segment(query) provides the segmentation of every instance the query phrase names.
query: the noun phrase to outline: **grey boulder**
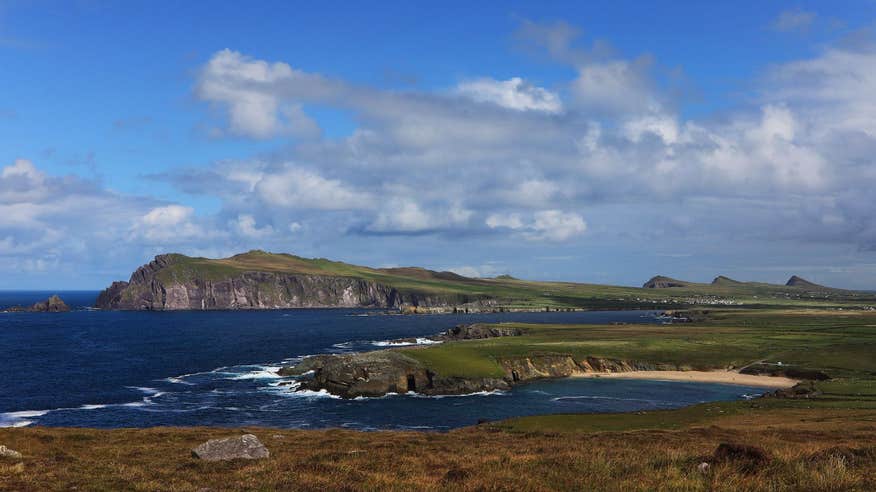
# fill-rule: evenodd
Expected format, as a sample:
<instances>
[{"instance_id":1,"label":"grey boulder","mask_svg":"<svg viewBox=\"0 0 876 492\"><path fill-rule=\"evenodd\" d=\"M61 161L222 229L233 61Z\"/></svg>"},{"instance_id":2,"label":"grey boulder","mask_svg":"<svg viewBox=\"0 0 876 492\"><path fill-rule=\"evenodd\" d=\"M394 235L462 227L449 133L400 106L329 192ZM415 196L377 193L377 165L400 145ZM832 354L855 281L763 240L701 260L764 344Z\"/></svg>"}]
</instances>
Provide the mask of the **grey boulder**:
<instances>
[{"instance_id":1,"label":"grey boulder","mask_svg":"<svg viewBox=\"0 0 876 492\"><path fill-rule=\"evenodd\" d=\"M4 445L0 445L0 458L7 458L18 459L22 458L22 454L14 450L8 448Z\"/></svg>"},{"instance_id":2,"label":"grey boulder","mask_svg":"<svg viewBox=\"0 0 876 492\"><path fill-rule=\"evenodd\" d=\"M200 445L192 450L193 457L208 461L217 461L239 459L256 459L267 458L270 454L268 450L259 440L255 435L249 434L240 436L217 439L212 439Z\"/></svg>"}]
</instances>

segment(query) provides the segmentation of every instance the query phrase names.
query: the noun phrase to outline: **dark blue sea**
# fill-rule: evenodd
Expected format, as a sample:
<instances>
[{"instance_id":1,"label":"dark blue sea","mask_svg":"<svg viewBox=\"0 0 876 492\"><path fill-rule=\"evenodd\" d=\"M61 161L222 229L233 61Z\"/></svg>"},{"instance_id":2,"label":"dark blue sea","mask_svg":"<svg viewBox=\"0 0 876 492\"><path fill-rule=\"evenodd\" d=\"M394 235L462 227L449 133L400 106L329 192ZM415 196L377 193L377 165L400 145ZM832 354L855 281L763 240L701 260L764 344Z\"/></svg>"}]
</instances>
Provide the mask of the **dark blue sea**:
<instances>
[{"instance_id":1,"label":"dark blue sea","mask_svg":"<svg viewBox=\"0 0 876 492\"><path fill-rule=\"evenodd\" d=\"M578 412L619 412L673 408L707 401L734 400L762 393L763 389L729 385L656 381L581 379L547 381L518 386L509 392L447 397L399 395L371 399L343 400L325 394L292 392L274 372L281 365L293 363L306 355L379 349L390 339L429 336L460 323L514 321L541 323L657 323L649 313L639 311L408 316L386 316L374 311L341 309L192 312L108 312L88 310L96 298L97 292L59 292L74 311L62 314L0 313L0 426L86 426L90 427L209 426L266 426L290 428L420 429L441 430L475 424L482 419L492 420L525 415ZM33 303L49 296L49 292L0 292L0 308Z\"/></svg>"}]
</instances>

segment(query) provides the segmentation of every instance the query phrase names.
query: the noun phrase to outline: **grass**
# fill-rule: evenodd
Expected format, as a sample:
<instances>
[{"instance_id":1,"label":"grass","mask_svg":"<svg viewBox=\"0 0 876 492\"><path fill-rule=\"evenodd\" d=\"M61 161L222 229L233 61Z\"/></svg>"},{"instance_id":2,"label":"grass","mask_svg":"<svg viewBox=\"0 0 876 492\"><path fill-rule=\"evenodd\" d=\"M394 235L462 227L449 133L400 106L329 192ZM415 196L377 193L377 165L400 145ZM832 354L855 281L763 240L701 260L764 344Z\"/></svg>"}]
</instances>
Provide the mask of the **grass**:
<instances>
[{"instance_id":1,"label":"grass","mask_svg":"<svg viewBox=\"0 0 876 492\"><path fill-rule=\"evenodd\" d=\"M759 311L720 311L712 314L712 319L701 323L662 325L564 325L514 324L527 332L522 336L474 340L406 350L407 354L421 361L437 373L477 377L496 375L498 360L544 354L568 354L580 360L589 356L620 359L683 369L710 369L740 367L758 360L781 362L787 366L823 371L835 378L855 378L855 385L868 385L876 372L876 312L812 312L763 310ZM831 382L832 389L845 383Z\"/></svg>"},{"instance_id":2,"label":"grass","mask_svg":"<svg viewBox=\"0 0 876 492\"><path fill-rule=\"evenodd\" d=\"M507 431L484 425L446 433L321 431L263 429L170 428L109 430L40 428L0 429L0 441L26 454L22 461L0 461L0 490L174 490L178 491L217 490L604 490L644 491L657 490L727 491L746 490L872 490L876 485L876 427L872 413L865 415L858 411L818 411L816 416L786 409L759 413L753 425L750 414L718 416L707 425L694 425L676 430L656 429L620 432L613 429L583 432L566 428ZM266 460L207 463L192 458L189 451L206 439L254 432L272 453ZM735 464L714 465L705 475L696 468L722 442L740 442L763 447L773 460L768 465L749 472ZM829 455L819 459L819 453L838 445L855 451L862 457L853 461Z\"/></svg>"},{"instance_id":3,"label":"grass","mask_svg":"<svg viewBox=\"0 0 876 492\"><path fill-rule=\"evenodd\" d=\"M373 490L670 490L713 491L876 490L876 338L876 313L818 310L731 310L714 312L706 322L670 325L522 325L528 332L522 336L456 342L405 351L447 376L496 376L501 358L543 354L591 355L697 368L736 366L762 360L827 371L835 379L816 383L822 394L812 399L777 399L707 403L675 410L612 414L578 414L529 416L442 433L381 431L184 428L121 429L113 430L46 428L0 429L0 443L25 454L24 460L0 459L0 490ZM205 440L254 432L271 451L269 460L208 463L190 457L191 449ZM771 462L751 469L739 463L714 463L705 474L697 468L722 441L762 446Z\"/></svg>"}]
</instances>

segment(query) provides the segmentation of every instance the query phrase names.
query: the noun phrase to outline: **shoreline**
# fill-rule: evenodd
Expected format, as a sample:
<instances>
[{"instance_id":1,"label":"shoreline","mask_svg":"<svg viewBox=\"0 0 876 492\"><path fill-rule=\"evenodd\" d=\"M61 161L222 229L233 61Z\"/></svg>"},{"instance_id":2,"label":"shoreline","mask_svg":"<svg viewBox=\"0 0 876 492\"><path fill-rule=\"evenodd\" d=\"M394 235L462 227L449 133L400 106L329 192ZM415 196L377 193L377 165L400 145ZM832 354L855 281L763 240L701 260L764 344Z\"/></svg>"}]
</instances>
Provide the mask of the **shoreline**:
<instances>
[{"instance_id":1,"label":"shoreline","mask_svg":"<svg viewBox=\"0 0 876 492\"><path fill-rule=\"evenodd\" d=\"M569 377L576 378L599 378L622 379L639 379L712 383L730 384L780 389L793 387L801 381L785 377L741 374L735 371L717 370L715 371L641 371L619 372L596 372L575 374Z\"/></svg>"}]
</instances>

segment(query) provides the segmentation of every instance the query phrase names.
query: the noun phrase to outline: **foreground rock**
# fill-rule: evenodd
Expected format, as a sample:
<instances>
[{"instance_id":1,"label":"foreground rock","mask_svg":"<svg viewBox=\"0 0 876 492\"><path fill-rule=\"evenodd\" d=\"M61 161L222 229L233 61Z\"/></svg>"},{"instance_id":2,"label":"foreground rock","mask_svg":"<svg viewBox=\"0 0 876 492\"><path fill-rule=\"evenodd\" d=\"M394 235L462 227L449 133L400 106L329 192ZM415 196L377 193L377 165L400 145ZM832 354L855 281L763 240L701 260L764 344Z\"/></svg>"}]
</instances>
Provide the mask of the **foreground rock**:
<instances>
[{"instance_id":1,"label":"foreground rock","mask_svg":"<svg viewBox=\"0 0 876 492\"><path fill-rule=\"evenodd\" d=\"M53 295L46 300L39 302L27 307L20 306L16 306L6 309L10 312L48 312L52 313L69 312L70 310L69 306L57 295Z\"/></svg>"},{"instance_id":2,"label":"foreground rock","mask_svg":"<svg viewBox=\"0 0 876 492\"><path fill-rule=\"evenodd\" d=\"M256 459L267 458L270 454L268 450L259 440L255 435L250 434L246 434L241 436L210 440L200 445L192 450L192 456L207 461L218 461L238 459Z\"/></svg>"},{"instance_id":3,"label":"foreground rock","mask_svg":"<svg viewBox=\"0 0 876 492\"><path fill-rule=\"evenodd\" d=\"M0 458L18 459L22 459L22 454L14 450L8 448L4 445L0 445Z\"/></svg>"}]
</instances>

